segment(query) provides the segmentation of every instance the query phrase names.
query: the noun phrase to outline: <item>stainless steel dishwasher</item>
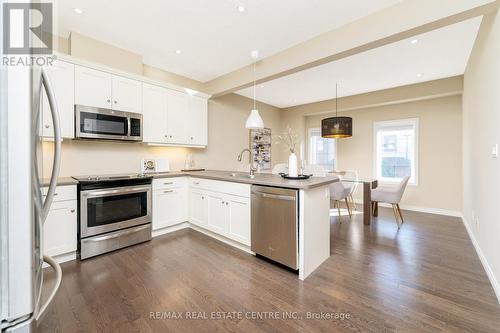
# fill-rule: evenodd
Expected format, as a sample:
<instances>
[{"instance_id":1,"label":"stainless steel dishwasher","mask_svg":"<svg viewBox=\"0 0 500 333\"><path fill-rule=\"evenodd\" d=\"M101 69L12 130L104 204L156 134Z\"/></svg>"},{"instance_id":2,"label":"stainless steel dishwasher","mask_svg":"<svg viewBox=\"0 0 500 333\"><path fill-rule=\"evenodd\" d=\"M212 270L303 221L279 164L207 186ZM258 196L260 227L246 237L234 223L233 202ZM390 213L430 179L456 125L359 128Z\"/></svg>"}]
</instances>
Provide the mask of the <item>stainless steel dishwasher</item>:
<instances>
[{"instance_id":1,"label":"stainless steel dishwasher","mask_svg":"<svg viewBox=\"0 0 500 333\"><path fill-rule=\"evenodd\" d=\"M298 190L253 185L251 189L251 250L255 253L296 270L298 269Z\"/></svg>"}]
</instances>

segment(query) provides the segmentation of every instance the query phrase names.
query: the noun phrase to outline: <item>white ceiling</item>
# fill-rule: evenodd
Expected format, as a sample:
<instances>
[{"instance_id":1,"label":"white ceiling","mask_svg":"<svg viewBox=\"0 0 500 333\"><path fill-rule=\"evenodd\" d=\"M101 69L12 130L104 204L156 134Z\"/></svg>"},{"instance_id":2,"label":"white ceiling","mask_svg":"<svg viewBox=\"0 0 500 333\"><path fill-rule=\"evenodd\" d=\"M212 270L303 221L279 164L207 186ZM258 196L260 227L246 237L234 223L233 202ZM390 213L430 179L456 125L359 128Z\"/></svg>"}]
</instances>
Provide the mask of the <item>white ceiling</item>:
<instances>
[{"instance_id":1,"label":"white ceiling","mask_svg":"<svg viewBox=\"0 0 500 333\"><path fill-rule=\"evenodd\" d=\"M339 84L339 97L347 96L421 82L463 74L479 28L481 17L473 19L432 31L410 39L401 41L320 66L267 82L256 87L257 100L282 108L335 98L335 82ZM236 93L252 98L253 94L252 88L247 88ZM419 41L414 44L410 42L415 39Z\"/></svg>"},{"instance_id":2,"label":"white ceiling","mask_svg":"<svg viewBox=\"0 0 500 333\"><path fill-rule=\"evenodd\" d=\"M56 0L56 14L55 27L59 35L67 37L72 30L142 55L145 64L154 66L204 82L252 63L250 55L251 50L259 50L261 58L269 56L313 37L399 2L399 0L210 0ZM241 13L236 10L239 5L246 6L246 11ZM74 7L83 10L84 14L75 14ZM176 54L175 50L181 50L182 54Z\"/></svg>"}]
</instances>

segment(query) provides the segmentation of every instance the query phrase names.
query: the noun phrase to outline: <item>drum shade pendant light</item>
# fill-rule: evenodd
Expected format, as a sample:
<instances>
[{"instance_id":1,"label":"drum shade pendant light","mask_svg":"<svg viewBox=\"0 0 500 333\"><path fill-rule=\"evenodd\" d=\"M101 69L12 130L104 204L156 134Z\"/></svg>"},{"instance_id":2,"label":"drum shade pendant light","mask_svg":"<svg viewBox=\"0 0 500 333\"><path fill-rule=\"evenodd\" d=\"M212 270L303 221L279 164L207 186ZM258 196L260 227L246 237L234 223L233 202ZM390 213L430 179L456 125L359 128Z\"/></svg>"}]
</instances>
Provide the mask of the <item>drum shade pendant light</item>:
<instances>
[{"instance_id":1,"label":"drum shade pendant light","mask_svg":"<svg viewBox=\"0 0 500 333\"><path fill-rule=\"evenodd\" d=\"M263 129L264 127L264 123L256 107L256 63L258 56L258 51L252 51L251 55L254 60L253 67L253 74L254 78L253 83L253 108L251 111L249 116L246 121L245 127L248 129Z\"/></svg>"},{"instance_id":2,"label":"drum shade pendant light","mask_svg":"<svg viewBox=\"0 0 500 333\"><path fill-rule=\"evenodd\" d=\"M336 85L336 100L335 98L336 106L336 112L335 117L326 118L322 120L321 133L322 138L346 138L352 136L352 117L338 117L338 104L337 83Z\"/></svg>"}]
</instances>

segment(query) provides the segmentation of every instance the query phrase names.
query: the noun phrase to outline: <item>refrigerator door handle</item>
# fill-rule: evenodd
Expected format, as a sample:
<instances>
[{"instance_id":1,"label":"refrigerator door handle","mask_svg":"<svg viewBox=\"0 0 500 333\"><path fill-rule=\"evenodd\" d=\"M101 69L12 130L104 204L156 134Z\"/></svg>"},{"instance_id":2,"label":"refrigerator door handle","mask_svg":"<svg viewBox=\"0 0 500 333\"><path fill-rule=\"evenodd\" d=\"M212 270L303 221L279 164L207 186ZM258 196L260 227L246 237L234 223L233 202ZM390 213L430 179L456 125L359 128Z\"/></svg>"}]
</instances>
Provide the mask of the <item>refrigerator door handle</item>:
<instances>
[{"instance_id":1,"label":"refrigerator door handle","mask_svg":"<svg viewBox=\"0 0 500 333\"><path fill-rule=\"evenodd\" d=\"M45 221L52 203L56 187L60 169L61 153L61 133L59 119L59 115L52 87L45 68L41 68L41 82L47 95L51 112L54 132L54 151L52 172L47 194L41 210L41 220Z\"/></svg>"},{"instance_id":2,"label":"refrigerator door handle","mask_svg":"<svg viewBox=\"0 0 500 333\"><path fill-rule=\"evenodd\" d=\"M61 151L61 133L59 123L59 116L52 87L48 78L47 71L43 67L41 70L41 79L40 84L44 89L48 98L50 108L52 117L54 132L54 153L51 177L45 201L41 207L40 212L41 218L36 222L41 224L40 227L41 233L43 230L43 224L47 217L54 196L60 169ZM43 284L43 274L42 276L40 288L36 302L35 315L35 319L38 320L43 314L55 296L60 286L62 279L62 272L60 266L52 257L43 254L43 261L49 264L56 271L56 282L46 302L41 306L39 306L40 303L41 291ZM40 96L41 94L41 86L40 88Z\"/></svg>"},{"instance_id":3,"label":"refrigerator door handle","mask_svg":"<svg viewBox=\"0 0 500 333\"><path fill-rule=\"evenodd\" d=\"M38 321L41 318L48 306L51 302L55 296L60 286L62 279L62 271L60 266L55 259L50 256L46 255L43 255L43 261L48 264L54 269L56 276L56 280L55 285L50 294L47 300L40 308L36 313L36 317L34 318Z\"/></svg>"}]
</instances>

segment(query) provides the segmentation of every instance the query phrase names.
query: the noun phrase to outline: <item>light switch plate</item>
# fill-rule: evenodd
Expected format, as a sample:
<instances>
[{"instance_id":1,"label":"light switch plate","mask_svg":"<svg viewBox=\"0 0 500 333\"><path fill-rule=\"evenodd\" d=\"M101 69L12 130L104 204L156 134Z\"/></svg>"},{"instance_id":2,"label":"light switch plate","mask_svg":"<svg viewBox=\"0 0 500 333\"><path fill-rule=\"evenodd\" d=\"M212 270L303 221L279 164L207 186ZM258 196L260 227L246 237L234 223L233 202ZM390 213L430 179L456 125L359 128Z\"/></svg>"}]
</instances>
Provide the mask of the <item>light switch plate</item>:
<instances>
[{"instance_id":1,"label":"light switch plate","mask_svg":"<svg viewBox=\"0 0 500 333\"><path fill-rule=\"evenodd\" d=\"M491 154L493 158L498 158L498 144L495 144L493 147L492 145Z\"/></svg>"}]
</instances>

